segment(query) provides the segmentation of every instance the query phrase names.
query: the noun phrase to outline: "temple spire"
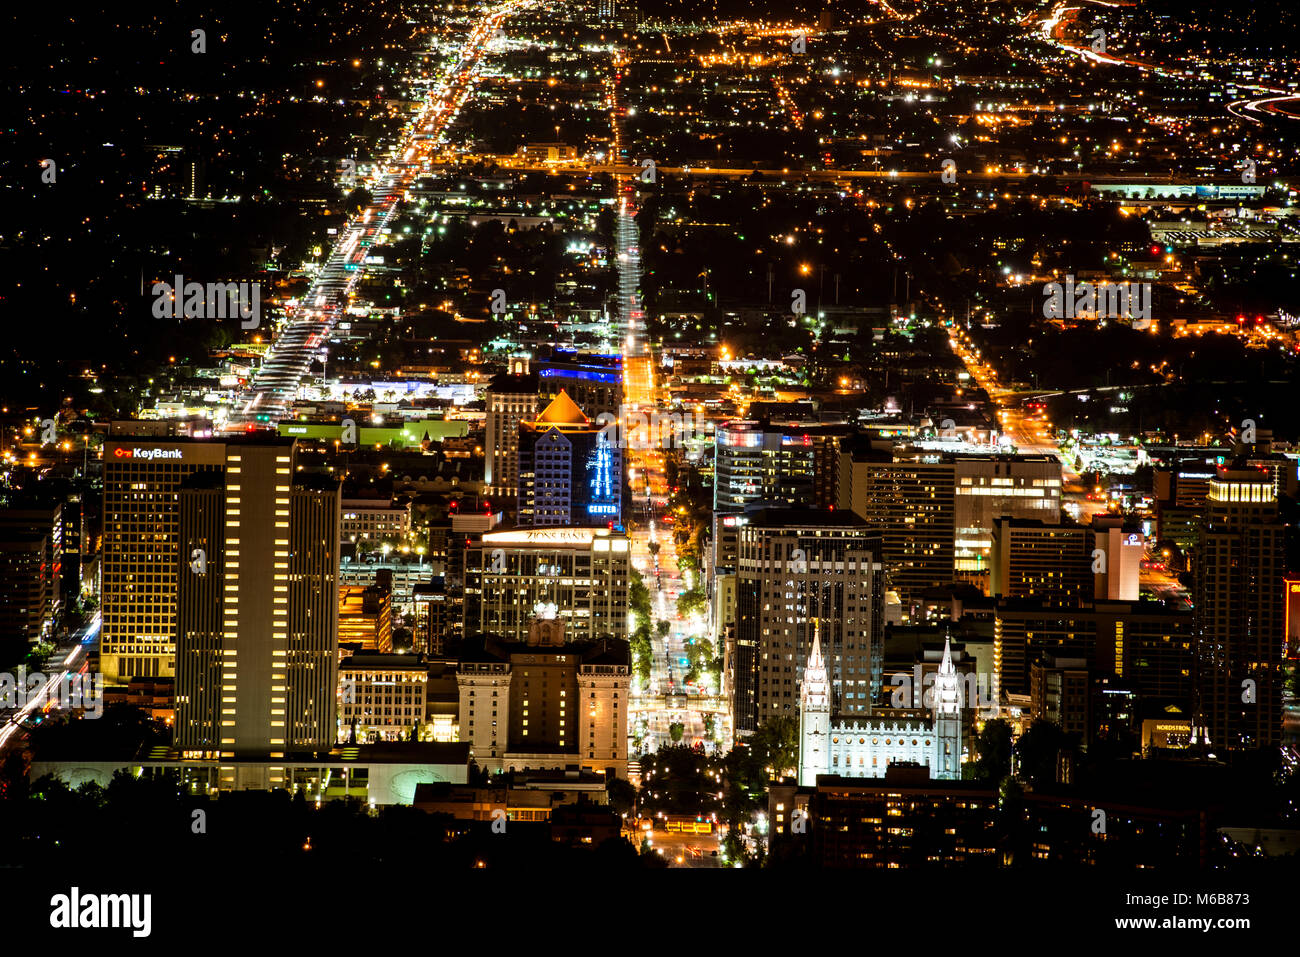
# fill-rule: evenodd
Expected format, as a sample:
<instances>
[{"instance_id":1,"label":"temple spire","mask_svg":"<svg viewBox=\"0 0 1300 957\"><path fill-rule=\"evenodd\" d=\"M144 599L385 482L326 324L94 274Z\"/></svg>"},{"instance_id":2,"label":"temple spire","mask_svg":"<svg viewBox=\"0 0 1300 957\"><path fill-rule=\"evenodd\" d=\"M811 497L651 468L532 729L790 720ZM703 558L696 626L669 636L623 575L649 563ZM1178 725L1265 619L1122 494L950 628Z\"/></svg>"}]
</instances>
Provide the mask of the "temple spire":
<instances>
[{"instance_id":1,"label":"temple spire","mask_svg":"<svg viewBox=\"0 0 1300 957\"><path fill-rule=\"evenodd\" d=\"M942 660L935 680L934 697L934 708L936 713L955 714L960 712L962 703L961 680L956 671L952 658L949 638L945 636L945 646Z\"/></svg>"},{"instance_id":2,"label":"temple spire","mask_svg":"<svg viewBox=\"0 0 1300 957\"><path fill-rule=\"evenodd\" d=\"M827 671L820 647L820 619L813 619L814 629L814 638L812 648L804 670L802 690L804 705L807 708L826 709L829 700Z\"/></svg>"}]
</instances>

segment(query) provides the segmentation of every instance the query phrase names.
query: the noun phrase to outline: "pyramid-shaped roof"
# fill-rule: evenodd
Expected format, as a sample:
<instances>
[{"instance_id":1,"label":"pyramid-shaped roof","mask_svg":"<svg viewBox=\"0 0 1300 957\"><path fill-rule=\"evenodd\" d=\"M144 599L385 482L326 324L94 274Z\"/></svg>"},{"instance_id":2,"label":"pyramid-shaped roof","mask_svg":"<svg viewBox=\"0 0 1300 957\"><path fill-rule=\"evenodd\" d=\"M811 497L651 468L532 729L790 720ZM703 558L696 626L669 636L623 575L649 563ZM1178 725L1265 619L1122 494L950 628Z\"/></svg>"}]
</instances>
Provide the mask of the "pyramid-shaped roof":
<instances>
[{"instance_id":1,"label":"pyramid-shaped roof","mask_svg":"<svg viewBox=\"0 0 1300 957\"><path fill-rule=\"evenodd\" d=\"M540 424L556 426L588 426L591 422L562 388L559 393L539 416L536 421Z\"/></svg>"}]
</instances>

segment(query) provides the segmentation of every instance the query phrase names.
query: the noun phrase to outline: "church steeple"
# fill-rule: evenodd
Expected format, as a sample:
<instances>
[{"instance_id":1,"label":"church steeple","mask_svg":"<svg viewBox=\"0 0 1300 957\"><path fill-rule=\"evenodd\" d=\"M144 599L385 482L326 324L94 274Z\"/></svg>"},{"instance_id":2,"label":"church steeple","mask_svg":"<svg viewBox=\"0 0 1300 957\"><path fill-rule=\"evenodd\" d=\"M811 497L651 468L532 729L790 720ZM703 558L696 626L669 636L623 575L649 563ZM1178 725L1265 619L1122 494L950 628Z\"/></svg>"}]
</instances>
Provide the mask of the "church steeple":
<instances>
[{"instance_id":1,"label":"church steeple","mask_svg":"<svg viewBox=\"0 0 1300 957\"><path fill-rule=\"evenodd\" d=\"M945 646L942 660L935 680L934 697L934 714L959 715L962 705L961 680L953 664L949 638L945 637Z\"/></svg>"},{"instance_id":2,"label":"church steeple","mask_svg":"<svg viewBox=\"0 0 1300 957\"><path fill-rule=\"evenodd\" d=\"M814 638L812 648L804 670L801 694L804 709L824 710L829 708L829 682L825 662L820 649L819 629L819 621L814 618Z\"/></svg>"},{"instance_id":3,"label":"church steeple","mask_svg":"<svg viewBox=\"0 0 1300 957\"><path fill-rule=\"evenodd\" d=\"M820 622L814 618L814 637L811 651L805 665L800 691L799 725L800 741L799 768L799 784L806 786L815 785L817 775L829 773L831 768L830 753L830 698L827 671L820 647Z\"/></svg>"},{"instance_id":4,"label":"church steeple","mask_svg":"<svg viewBox=\"0 0 1300 957\"><path fill-rule=\"evenodd\" d=\"M933 723L936 739L937 748L931 770L932 778L943 780L956 780L961 778L963 719L962 712L963 680L954 667L949 639L945 638L944 654L935 681L933 705Z\"/></svg>"}]
</instances>

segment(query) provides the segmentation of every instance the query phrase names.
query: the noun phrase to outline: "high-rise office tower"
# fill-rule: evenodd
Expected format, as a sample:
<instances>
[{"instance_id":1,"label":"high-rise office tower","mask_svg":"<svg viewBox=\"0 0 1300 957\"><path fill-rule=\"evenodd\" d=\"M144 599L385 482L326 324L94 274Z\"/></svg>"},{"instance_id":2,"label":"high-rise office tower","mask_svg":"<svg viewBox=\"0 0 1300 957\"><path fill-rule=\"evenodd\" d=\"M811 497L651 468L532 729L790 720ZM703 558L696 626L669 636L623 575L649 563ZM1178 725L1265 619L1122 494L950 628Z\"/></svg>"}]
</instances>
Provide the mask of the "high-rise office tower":
<instances>
[{"instance_id":1,"label":"high-rise office tower","mask_svg":"<svg viewBox=\"0 0 1300 957\"><path fill-rule=\"evenodd\" d=\"M839 454L840 470L837 497L839 507L855 510L882 533L891 589L898 594L904 617L912 616L923 590L961 579L988 588L994 519L1001 516L1037 520L1052 526L1060 522L1061 472L1059 460L1047 455L952 455L905 448L890 452L863 443L847 447Z\"/></svg>"},{"instance_id":2,"label":"high-rise office tower","mask_svg":"<svg viewBox=\"0 0 1300 957\"><path fill-rule=\"evenodd\" d=\"M518 441L519 481L517 520L520 526L561 526L621 523L623 479L623 449L605 430L595 425L562 390L537 418L520 425Z\"/></svg>"},{"instance_id":3,"label":"high-rise office tower","mask_svg":"<svg viewBox=\"0 0 1300 957\"><path fill-rule=\"evenodd\" d=\"M1194 549L1199 536L1200 520L1205 507L1210 482L1215 476L1216 465L1211 457L1204 456L1194 459L1183 459L1166 468L1156 468L1153 478L1156 505L1156 539L1163 541L1173 541L1183 550Z\"/></svg>"},{"instance_id":4,"label":"high-rise office tower","mask_svg":"<svg viewBox=\"0 0 1300 957\"><path fill-rule=\"evenodd\" d=\"M539 407L537 375L528 373L528 359L511 359L510 370L493 378L485 393L486 416L485 425L485 493L513 503L518 493L518 442L520 425L535 416Z\"/></svg>"},{"instance_id":5,"label":"high-rise office tower","mask_svg":"<svg viewBox=\"0 0 1300 957\"><path fill-rule=\"evenodd\" d=\"M1095 592L1093 546L1096 533L1090 528L1075 524L1049 525L1037 520L998 517L993 522L989 594L1006 598L1033 598L1049 606L1073 606L1093 598Z\"/></svg>"},{"instance_id":6,"label":"high-rise office tower","mask_svg":"<svg viewBox=\"0 0 1300 957\"><path fill-rule=\"evenodd\" d=\"M415 625L412 635L412 650L418 653L437 655L442 654L451 631L452 612L454 603L448 589L445 577L436 575L429 582L417 584L413 587L413 602Z\"/></svg>"},{"instance_id":7,"label":"high-rise office tower","mask_svg":"<svg viewBox=\"0 0 1300 957\"><path fill-rule=\"evenodd\" d=\"M39 535L44 541L39 563L39 571L44 580L38 605L28 609L42 620L44 632L50 631L58 619L63 605L64 585L64 509L69 507L56 496L12 496L8 507L0 508L0 534L13 533L19 537L26 534Z\"/></svg>"},{"instance_id":8,"label":"high-rise office tower","mask_svg":"<svg viewBox=\"0 0 1300 957\"><path fill-rule=\"evenodd\" d=\"M19 494L11 495L8 506L0 509L0 647L10 661L22 657L29 647L52 633L59 616L64 576L62 571L63 551L63 503L56 498L35 499Z\"/></svg>"},{"instance_id":9,"label":"high-rise office tower","mask_svg":"<svg viewBox=\"0 0 1300 957\"><path fill-rule=\"evenodd\" d=\"M340 492L337 481L315 476L294 478L294 441L255 440L226 444L226 469L202 471L183 479L177 492L176 613L176 746L182 750L217 757L269 756L328 749L336 740L338 591Z\"/></svg>"},{"instance_id":10,"label":"high-rise office tower","mask_svg":"<svg viewBox=\"0 0 1300 957\"><path fill-rule=\"evenodd\" d=\"M1210 483L1194 561L1200 722L1208 731L1212 747L1255 748L1276 745L1281 737L1281 704L1285 642L1283 615L1284 529L1271 476L1266 470L1219 467Z\"/></svg>"},{"instance_id":11,"label":"high-rise office tower","mask_svg":"<svg viewBox=\"0 0 1300 957\"><path fill-rule=\"evenodd\" d=\"M615 21L623 30L634 31L638 29L640 21L637 0L616 0L616 12Z\"/></svg>"},{"instance_id":12,"label":"high-rise office tower","mask_svg":"<svg viewBox=\"0 0 1300 957\"><path fill-rule=\"evenodd\" d=\"M1030 694L1033 666L1049 659L1083 659L1094 677L1114 676L1140 696L1161 699L1173 699L1190 704L1195 666L1193 619L1190 613L1155 602L1086 601L1077 607L1066 607L1028 599L1007 599L997 603L994 621L994 694Z\"/></svg>"},{"instance_id":13,"label":"high-rise office tower","mask_svg":"<svg viewBox=\"0 0 1300 957\"><path fill-rule=\"evenodd\" d=\"M734 420L719 426L715 433L715 457L714 512L739 512L751 507L830 507L835 505L835 487L838 470L837 456L840 439L852 430L849 426L794 422L786 423Z\"/></svg>"},{"instance_id":14,"label":"high-rise office tower","mask_svg":"<svg viewBox=\"0 0 1300 957\"><path fill-rule=\"evenodd\" d=\"M765 720L782 715L793 716L799 702L799 682L812 648L815 627L819 629L821 650L828 666L832 712L845 715L866 714L882 685L884 600L880 540L859 516L847 511L806 509L763 509L751 513L749 523L740 529L737 594L736 659L733 683L737 729L752 730Z\"/></svg>"},{"instance_id":15,"label":"high-rise office tower","mask_svg":"<svg viewBox=\"0 0 1300 957\"><path fill-rule=\"evenodd\" d=\"M1050 525L1059 524L1061 513L1062 472L1059 460L1051 455L959 455L954 457L955 467L954 528L954 572L957 578L985 587L988 582L993 519L999 516L1038 520Z\"/></svg>"},{"instance_id":16,"label":"high-rise office tower","mask_svg":"<svg viewBox=\"0 0 1300 957\"><path fill-rule=\"evenodd\" d=\"M81 595L83 549L86 539L86 514L83 502L83 492L80 488L67 491L61 510L62 526L62 594L65 601L74 601Z\"/></svg>"},{"instance_id":17,"label":"high-rise office tower","mask_svg":"<svg viewBox=\"0 0 1300 957\"><path fill-rule=\"evenodd\" d=\"M464 634L468 639L491 635L510 640L524 640L533 619L543 612L564 623L569 640L593 640L606 637L627 638L628 629L628 598L630 583L630 542L626 533L602 528L540 528L488 532L466 545L464 609Z\"/></svg>"},{"instance_id":18,"label":"high-rise office tower","mask_svg":"<svg viewBox=\"0 0 1300 957\"><path fill-rule=\"evenodd\" d=\"M889 579L889 588L897 593L905 615L909 615L925 589L953 582L955 467L936 455L932 461L895 461L889 452L860 446L840 452L837 507L858 514L882 537L883 559Z\"/></svg>"},{"instance_id":19,"label":"high-rise office tower","mask_svg":"<svg viewBox=\"0 0 1300 957\"><path fill-rule=\"evenodd\" d=\"M48 632L51 622L45 611L49 604L48 597L45 557L48 547L47 536L33 530L0 527L0 650L8 660L21 660L30 648L41 640Z\"/></svg>"},{"instance_id":20,"label":"high-rise office tower","mask_svg":"<svg viewBox=\"0 0 1300 957\"><path fill-rule=\"evenodd\" d=\"M132 677L174 677L175 669L176 604L179 563L179 493L182 480L199 471L225 472L227 443L176 439L109 438L104 447L104 490L101 600L102 618L99 665L107 683L125 683Z\"/></svg>"}]
</instances>

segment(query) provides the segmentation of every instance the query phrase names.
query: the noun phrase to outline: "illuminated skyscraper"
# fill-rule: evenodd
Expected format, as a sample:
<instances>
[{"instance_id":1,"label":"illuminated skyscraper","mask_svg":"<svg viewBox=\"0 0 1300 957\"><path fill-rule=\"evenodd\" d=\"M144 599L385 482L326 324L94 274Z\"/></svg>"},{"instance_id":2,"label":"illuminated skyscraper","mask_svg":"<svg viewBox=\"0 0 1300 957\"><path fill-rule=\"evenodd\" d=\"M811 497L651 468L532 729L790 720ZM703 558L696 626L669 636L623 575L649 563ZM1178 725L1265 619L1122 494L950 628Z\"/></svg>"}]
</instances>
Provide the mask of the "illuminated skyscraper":
<instances>
[{"instance_id":1,"label":"illuminated skyscraper","mask_svg":"<svg viewBox=\"0 0 1300 957\"><path fill-rule=\"evenodd\" d=\"M739 529L736 621L737 649L733 680L735 725L742 730L755 730L760 723L781 716L793 716L799 705L801 675L815 638L827 667L832 710L838 714L867 714L883 683L884 585L880 539L859 516L843 510L763 509L750 514L748 523Z\"/></svg>"},{"instance_id":2,"label":"illuminated skyscraper","mask_svg":"<svg viewBox=\"0 0 1300 957\"><path fill-rule=\"evenodd\" d=\"M559 394L535 420L521 424L519 435L519 466L518 523L522 526L556 526L621 524L623 473L622 449L606 432L594 425L562 389Z\"/></svg>"},{"instance_id":3,"label":"illuminated skyscraper","mask_svg":"<svg viewBox=\"0 0 1300 957\"><path fill-rule=\"evenodd\" d=\"M131 677L173 677L175 672L177 578L179 567L179 492L182 481L198 472L224 472L228 445L222 442L112 438L104 446L104 492L102 570L102 624L99 667L108 683L125 683Z\"/></svg>"},{"instance_id":4,"label":"illuminated skyscraper","mask_svg":"<svg viewBox=\"0 0 1300 957\"><path fill-rule=\"evenodd\" d=\"M1199 715L1209 733L1211 747L1254 748L1277 745L1282 729L1281 702L1285 637L1283 618L1284 524L1279 515L1272 477L1266 470L1220 467L1211 481L1194 563L1196 579L1194 592L1198 654Z\"/></svg>"},{"instance_id":5,"label":"illuminated skyscraper","mask_svg":"<svg viewBox=\"0 0 1300 957\"><path fill-rule=\"evenodd\" d=\"M509 372L498 375L490 383L485 393L486 416L485 427L485 493L513 500L518 494L518 442L520 425L535 416L539 408L538 377L528 372L528 359L512 357Z\"/></svg>"},{"instance_id":6,"label":"illuminated skyscraper","mask_svg":"<svg viewBox=\"0 0 1300 957\"><path fill-rule=\"evenodd\" d=\"M179 488L175 735L178 748L223 757L261 756L329 749L336 737L336 711L340 492L336 481L316 478L293 480L294 443L276 441L229 445L225 473L210 471L189 476Z\"/></svg>"}]
</instances>

